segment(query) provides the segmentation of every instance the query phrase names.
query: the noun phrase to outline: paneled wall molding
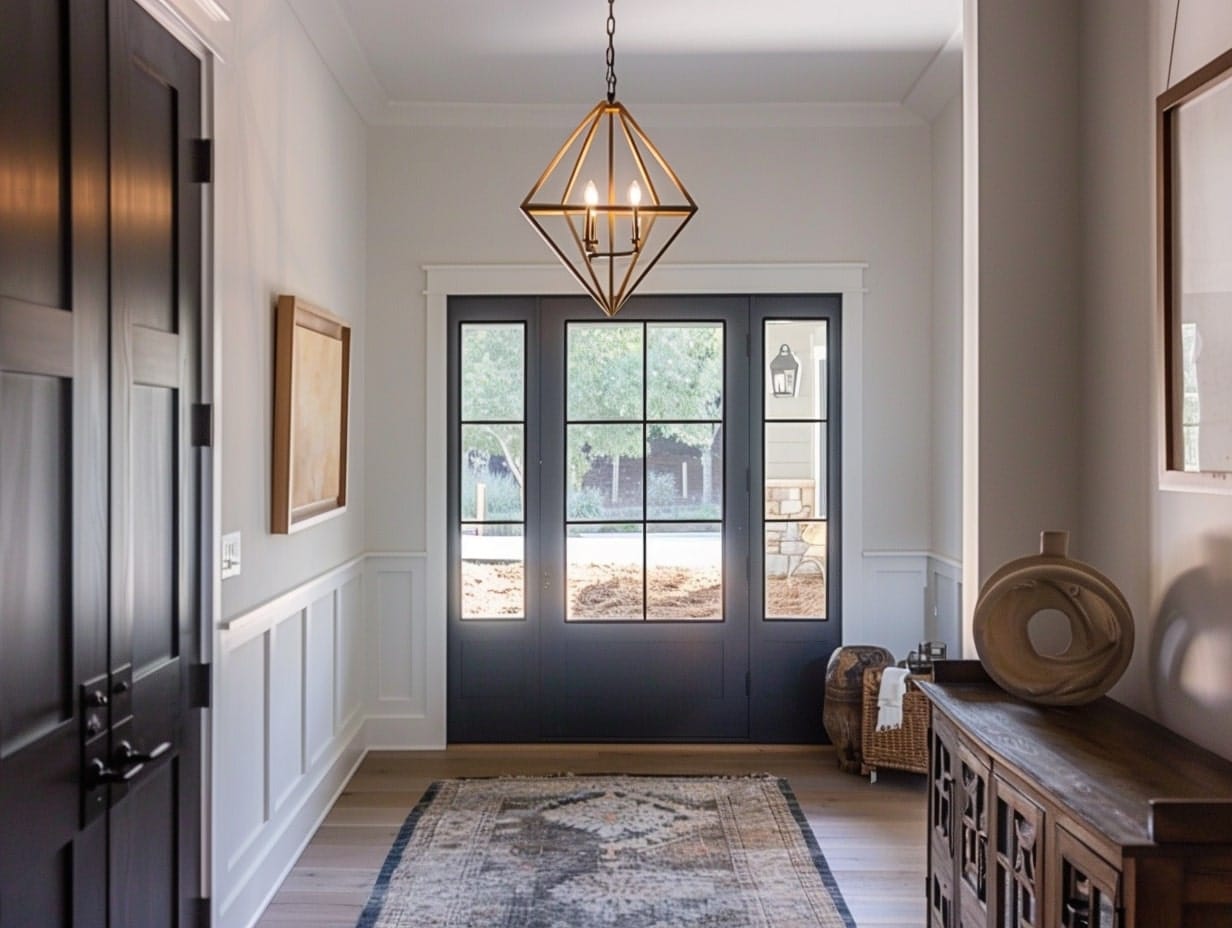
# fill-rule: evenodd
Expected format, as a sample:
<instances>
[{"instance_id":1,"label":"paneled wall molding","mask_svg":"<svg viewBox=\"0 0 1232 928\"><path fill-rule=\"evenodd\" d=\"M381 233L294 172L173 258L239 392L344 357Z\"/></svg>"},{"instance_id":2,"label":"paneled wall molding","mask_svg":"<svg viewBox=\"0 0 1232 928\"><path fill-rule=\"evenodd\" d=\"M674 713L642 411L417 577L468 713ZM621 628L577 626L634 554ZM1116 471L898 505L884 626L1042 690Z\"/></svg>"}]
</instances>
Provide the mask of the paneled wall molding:
<instances>
[{"instance_id":1,"label":"paneled wall molding","mask_svg":"<svg viewBox=\"0 0 1232 928\"><path fill-rule=\"evenodd\" d=\"M219 632L214 720L213 891L215 924L227 928L250 928L368 750L416 750L442 748L446 742L444 601L434 621L433 591L444 594L443 556L430 551L365 553L223 624ZM961 580L960 563L926 551L863 551L848 570L849 585L863 588L866 608L846 614L845 641L884 644L902 658L927 634L926 605L937 601L936 583Z\"/></svg>"},{"instance_id":2,"label":"paneled wall molding","mask_svg":"<svg viewBox=\"0 0 1232 928\"><path fill-rule=\"evenodd\" d=\"M443 748L446 742L445 721L445 630L444 621L429 622L428 601L430 555L426 552L382 552L368 554L365 567L369 681L366 742L370 748L413 749ZM429 656L440 653L439 662Z\"/></svg>"},{"instance_id":3,"label":"paneled wall molding","mask_svg":"<svg viewBox=\"0 0 1232 928\"><path fill-rule=\"evenodd\" d=\"M952 655L958 656L961 644L962 561L929 550L870 550L863 553L866 612L858 617L847 616L844 620L844 639L846 643L875 644L887 647L901 660L922 640L939 640L948 643Z\"/></svg>"},{"instance_id":4,"label":"paneled wall molding","mask_svg":"<svg viewBox=\"0 0 1232 928\"><path fill-rule=\"evenodd\" d=\"M928 559L928 587L923 637L928 640L945 642L948 646L950 657L962 658L963 638L962 617L964 578L964 566L961 560L931 552Z\"/></svg>"},{"instance_id":5,"label":"paneled wall molding","mask_svg":"<svg viewBox=\"0 0 1232 928\"><path fill-rule=\"evenodd\" d=\"M215 652L215 699L212 716L212 842L211 895L215 925L245 928L254 923L367 751L366 722L372 710L367 644L373 634L366 605L365 555L360 555L241 615L225 621L218 630Z\"/></svg>"}]
</instances>

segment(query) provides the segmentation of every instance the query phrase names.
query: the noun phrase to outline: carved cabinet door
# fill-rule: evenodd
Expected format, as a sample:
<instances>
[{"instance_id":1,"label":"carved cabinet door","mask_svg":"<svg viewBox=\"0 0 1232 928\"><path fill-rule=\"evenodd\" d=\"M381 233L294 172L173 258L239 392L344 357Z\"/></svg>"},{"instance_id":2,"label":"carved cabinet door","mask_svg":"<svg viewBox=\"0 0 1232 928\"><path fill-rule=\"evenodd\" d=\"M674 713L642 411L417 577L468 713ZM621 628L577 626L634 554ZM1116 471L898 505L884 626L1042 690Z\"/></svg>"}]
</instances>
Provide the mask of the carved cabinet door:
<instances>
[{"instance_id":1,"label":"carved cabinet door","mask_svg":"<svg viewBox=\"0 0 1232 928\"><path fill-rule=\"evenodd\" d=\"M986 928L988 921L988 903L989 825L991 818L990 797L990 764L960 742L958 748L955 804L957 849L956 859L962 928Z\"/></svg>"},{"instance_id":2,"label":"carved cabinet door","mask_svg":"<svg viewBox=\"0 0 1232 928\"><path fill-rule=\"evenodd\" d=\"M958 928L958 900L955 893L955 852L956 846L955 823L955 807L956 795L954 774L958 748L957 734L945 719L934 714L930 753L929 837L929 866L928 889L931 928Z\"/></svg>"},{"instance_id":3,"label":"carved cabinet door","mask_svg":"<svg viewBox=\"0 0 1232 928\"><path fill-rule=\"evenodd\" d=\"M1048 875L1052 886L1057 887L1050 904L1054 910L1052 923L1063 928L1119 928L1121 907L1121 873L1089 848L1062 826L1055 827L1055 847L1052 856L1054 871Z\"/></svg>"},{"instance_id":4,"label":"carved cabinet door","mask_svg":"<svg viewBox=\"0 0 1232 928\"><path fill-rule=\"evenodd\" d=\"M1027 796L997 775L994 779L994 884L995 928L1039 928L1046 924L1042 904L1043 879L1041 870L1044 860L1044 814L1042 809Z\"/></svg>"}]
</instances>

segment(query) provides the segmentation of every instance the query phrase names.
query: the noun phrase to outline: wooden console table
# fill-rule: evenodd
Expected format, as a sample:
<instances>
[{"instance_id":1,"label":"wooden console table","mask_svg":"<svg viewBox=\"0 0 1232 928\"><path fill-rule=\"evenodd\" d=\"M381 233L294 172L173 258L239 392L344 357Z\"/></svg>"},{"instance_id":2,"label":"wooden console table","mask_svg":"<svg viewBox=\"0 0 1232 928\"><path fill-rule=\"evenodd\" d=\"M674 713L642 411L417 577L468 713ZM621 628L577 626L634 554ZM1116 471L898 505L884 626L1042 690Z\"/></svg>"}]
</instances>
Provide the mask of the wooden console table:
<instances>
[{"instance_id":1,"label":"wooden console table","mask_svg":"<svg viewBox=\"0 0 1232 928\"><path fill-rule=\"evenodd\" d=\"M929 819L929 928L1232 928L1232 765L1108 698L1082 708L1043 708L1014 699L986 679L977 661L937 663L935 682L920 685L931 704Z\"/></svg>"}]
</instances>

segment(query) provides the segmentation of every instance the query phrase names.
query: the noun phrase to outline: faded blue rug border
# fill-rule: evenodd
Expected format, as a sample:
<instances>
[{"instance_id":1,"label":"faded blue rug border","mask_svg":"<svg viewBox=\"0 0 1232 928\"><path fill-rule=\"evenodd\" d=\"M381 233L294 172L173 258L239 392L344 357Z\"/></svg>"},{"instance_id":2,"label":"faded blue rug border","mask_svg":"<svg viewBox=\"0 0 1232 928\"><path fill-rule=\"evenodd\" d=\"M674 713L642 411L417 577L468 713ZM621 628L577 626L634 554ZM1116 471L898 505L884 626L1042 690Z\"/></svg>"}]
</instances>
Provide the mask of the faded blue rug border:
<instances>
[{"instance_id":1,"label":"faded blue rug border","mask_svg":"<svg viewBox=\"0 0 1232 928\"><path fill-rule=\"evenodd\" d=\"M404 822L383 864L374 887L356 928L374 928L381 914L392 877L421 818L436 798L445 781L436 781L430 785ZM791 788L787 779L778 777L776 783L794 818L809 851L813 863L847 928L858 928L823 853ZM609 776L632 777L643 777L647 779L699 779L738 780L746 777L702 774L678 775L611 773L588 773L578 776L597 777ZM493 780L501 777L458 777L453 780ZM549 779L555 776L567 778L574 774L552 774L533 777Z\"/></svg>"}]
</instances>

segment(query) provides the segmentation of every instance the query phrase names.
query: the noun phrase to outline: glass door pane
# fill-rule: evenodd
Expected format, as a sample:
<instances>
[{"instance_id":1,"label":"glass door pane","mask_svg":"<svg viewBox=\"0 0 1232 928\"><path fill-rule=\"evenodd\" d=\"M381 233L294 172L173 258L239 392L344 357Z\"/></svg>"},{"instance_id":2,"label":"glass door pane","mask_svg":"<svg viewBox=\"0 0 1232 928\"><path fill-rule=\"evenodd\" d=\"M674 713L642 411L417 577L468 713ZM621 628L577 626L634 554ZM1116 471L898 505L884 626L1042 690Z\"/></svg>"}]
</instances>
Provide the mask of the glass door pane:
<instances>
[{"instance_id":1,"label":"glass door pane","mask_svg":"<svg viewBox=\"0 0 1232 928\"><path fill-rule=\"evenodd\" d=\"M525 502L526 440L525 397L526 328L524 323L462 323L459 338L460 388L457 502L461 584L460 611L462 619L522 619L526 616L525 563Z\"/></svg>"},{"instance_id":2,"label":"glass door pane","mask_svg":"<svg viewBox=\"0 0 1232 928\"><path fill-rule=\"evenodd\" d=\"M723 617L723 507L724 325L720 322L570 322L566 324L565 447L566 617L568 621L721 621Z\"/></svg>"},{"instance_id":3,"label":"glass door pane","mask_svg":"<svg viewBox=\"0 0 1232 928\"><path fill-rule=\"evenodd\" d=\"M828 618L829 486L828 369L829 323L823 319L766 319L763 331L764 379L763 401L764 595L763 612L767 619L823 620Z\"/></svg>"}]
</instances>

